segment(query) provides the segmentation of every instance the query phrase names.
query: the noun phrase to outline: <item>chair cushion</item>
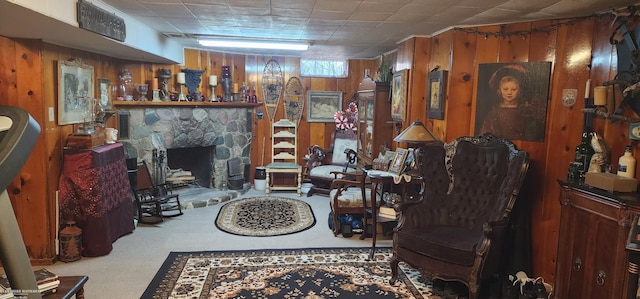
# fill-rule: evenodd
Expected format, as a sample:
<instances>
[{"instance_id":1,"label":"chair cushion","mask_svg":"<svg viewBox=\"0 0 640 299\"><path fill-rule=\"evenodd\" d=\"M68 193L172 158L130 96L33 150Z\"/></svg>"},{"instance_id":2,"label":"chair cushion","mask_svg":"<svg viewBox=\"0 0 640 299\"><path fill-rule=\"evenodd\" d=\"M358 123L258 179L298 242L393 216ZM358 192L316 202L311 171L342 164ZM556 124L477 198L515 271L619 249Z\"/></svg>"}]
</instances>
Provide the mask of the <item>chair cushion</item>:
<instances>
[{"instance_id":1,"label":"chair cushion","mask_svg":"<svg viewBox=\"0 0 640 299\"><path fill-rule=\"evenodd\" d=\"M355 187L349 187L341 193L338 199L338 203L340 207L362 207L362 195L361 188ZM334 202L333 199L336 194L338 189L332 189L329 194L329 198L331 199L331 206L333 207ZM369 189L365 190L365 196L370 203L371 197L371 193ZM377 199L378 204L380 201L380 199Z\"/></svg>"},{"instance_id":2,"label":"chair cushion","mask_svg":"<svg viewBox=\"0 0 640 299\"><path fill-rule=\"evenodd\" d=\"M333 174L330 172L335 171L341 172L344 170L344 166L334 165L322 165L312 168L309 172L309 176L312 177L317 177L331 179L331 180L335 178ZM357 171L353 168L348 168L347 171L351 173ZM343 176L342 174L338 174L336 178L342 178Z\"/></svg>"},{"instance_id":3,"label":"chair cushion","mask_svg":"<svg viewBox=\"0 0 640 299\"><path fill-rule=\"evenodd\" d=\"M399 230L397 233L398 246L406 248L419 254L450 263L466 266L472 266L474 262L476 248L482 232L474 231L460 227L448 226L432 226L424 230Z\"/></svg>"},{"instance_id":4,"label":"chair cushion","mask_svg":"<svg viewBox=\"0 0 640 299\"><path fill-rule=\"evenodd\" d=\"M345 165L347 162L347 156L344 151L347 149L351 149L355 151L357 148L357 139L335 138L334 141L334 147L332 156L332 160L331 164L341 165Z\"/></svg>"}]
</instances>

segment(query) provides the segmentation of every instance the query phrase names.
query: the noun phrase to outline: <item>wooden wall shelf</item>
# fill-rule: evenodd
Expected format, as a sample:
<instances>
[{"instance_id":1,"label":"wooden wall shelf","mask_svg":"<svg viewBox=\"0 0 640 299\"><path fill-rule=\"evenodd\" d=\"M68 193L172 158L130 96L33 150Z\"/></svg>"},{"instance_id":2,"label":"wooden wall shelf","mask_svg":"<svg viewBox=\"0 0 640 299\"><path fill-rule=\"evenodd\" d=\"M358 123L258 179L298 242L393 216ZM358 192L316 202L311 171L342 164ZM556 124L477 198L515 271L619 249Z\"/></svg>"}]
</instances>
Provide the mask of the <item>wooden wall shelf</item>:
<instances>
[{"instance_id":1,"label":"wooden wall shelf","mask_svg":"<svg viewBox=\"0 0 640 299\"><path fill-rule=\"evenodd\" d=\"M135 101L115 101L111 103L117 107L129 106L146 107L150 106L155 107L165 106L178 107L211 107L232 108L255 107L261 106L263 104L261 103L231 102L179 102L175 101L159 102L155 102L147 101L143 102Z\"/></svg>"}]
</instances>

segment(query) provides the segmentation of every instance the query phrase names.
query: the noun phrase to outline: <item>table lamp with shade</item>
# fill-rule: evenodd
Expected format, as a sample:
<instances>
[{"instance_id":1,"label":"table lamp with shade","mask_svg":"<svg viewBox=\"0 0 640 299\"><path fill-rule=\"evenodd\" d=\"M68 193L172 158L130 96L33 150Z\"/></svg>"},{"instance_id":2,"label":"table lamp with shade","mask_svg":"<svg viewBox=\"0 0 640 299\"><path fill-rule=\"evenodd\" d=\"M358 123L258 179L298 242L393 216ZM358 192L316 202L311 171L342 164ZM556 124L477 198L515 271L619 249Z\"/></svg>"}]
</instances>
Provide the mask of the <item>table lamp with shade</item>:
<instances>
[{"instance_id":1,"label":"table lamp with shade","mask_svg":"<svg viewBox=\"0 0 640 299\"><path fill-rule=\"evenodd\" d=\"M414 146L414 150L412 151L413 155L413 159L410 160L412 165L420 165L421 161L419 159L421 155L420 147L427 144L432 143L441 143L439 139L419 120L416 120L397 136L394 139L395 142L402 142L406 143L410 146ZM417 168L413 166L412 169Z\"/></svg>"}]
</instances>

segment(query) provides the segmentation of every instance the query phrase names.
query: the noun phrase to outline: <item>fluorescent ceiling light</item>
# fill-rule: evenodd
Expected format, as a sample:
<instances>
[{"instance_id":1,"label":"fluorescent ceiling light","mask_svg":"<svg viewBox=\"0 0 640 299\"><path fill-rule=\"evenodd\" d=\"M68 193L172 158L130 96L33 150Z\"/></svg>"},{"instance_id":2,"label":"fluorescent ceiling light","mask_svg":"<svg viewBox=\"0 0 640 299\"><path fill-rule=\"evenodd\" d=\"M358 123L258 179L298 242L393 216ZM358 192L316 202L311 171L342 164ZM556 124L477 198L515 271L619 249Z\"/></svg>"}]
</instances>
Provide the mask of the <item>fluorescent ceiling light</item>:
<instances>
[{"instance_id":1,"label":"fluorescent ceiling light","mask_svg":"<svg viewBox=\"0 0 640 299\"><path fill-rule=\"evenodd\" d=\"M207 39L200 39L199 44L203 46L212 47L240 48L268 49L289 50L296 50L303 51L308 49L309 45L304 43L283 42L267 41L259 41L237 40L208 39Z\"/></svg>"}]
</instances>

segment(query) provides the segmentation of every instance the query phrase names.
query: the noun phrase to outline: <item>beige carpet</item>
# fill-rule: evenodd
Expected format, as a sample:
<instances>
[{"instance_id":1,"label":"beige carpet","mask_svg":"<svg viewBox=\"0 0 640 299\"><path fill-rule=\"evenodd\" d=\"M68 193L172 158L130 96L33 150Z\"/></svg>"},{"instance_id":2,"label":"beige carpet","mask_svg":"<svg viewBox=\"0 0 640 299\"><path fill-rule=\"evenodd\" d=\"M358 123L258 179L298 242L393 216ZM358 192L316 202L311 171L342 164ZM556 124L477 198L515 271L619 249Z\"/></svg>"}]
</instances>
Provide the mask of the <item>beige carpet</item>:
<instances>
[{"instance_id":1,"label":"beige carpet","mask_svg":"<svg viewBox=\"0 0 640 299\"><path fill-rule=\"evenodd\" d=\"M138 226L132 234L124 236L113 243L113 249L110 254L100 257L88 258L84 257L78 261L69 263L60 262L46 267L59 275L89 275L85 290L86 298L92 299L131 298L140 298L146 288L171 251L199 251L305 248L367 247L371 245L371 239L360 240L357 236L350 238L334 237L327 224L329 210L329 202L327 196L298 197L295 193L275 192L273 196L294 198L302 200L310 204L317 219L317 224L307 230L294 234L271 237L247 237L228 234L218 230L213 222L222 204L213 205L185 210L184 215L169 219L162 223L152 226ZM251 190L238 198L244 198L264 195L263 191ZM392 245L391 240L383 240L377 239L377 247L388 247ZM188 202L188 198L180 198Z\"/></svg>"}]
</instances>

